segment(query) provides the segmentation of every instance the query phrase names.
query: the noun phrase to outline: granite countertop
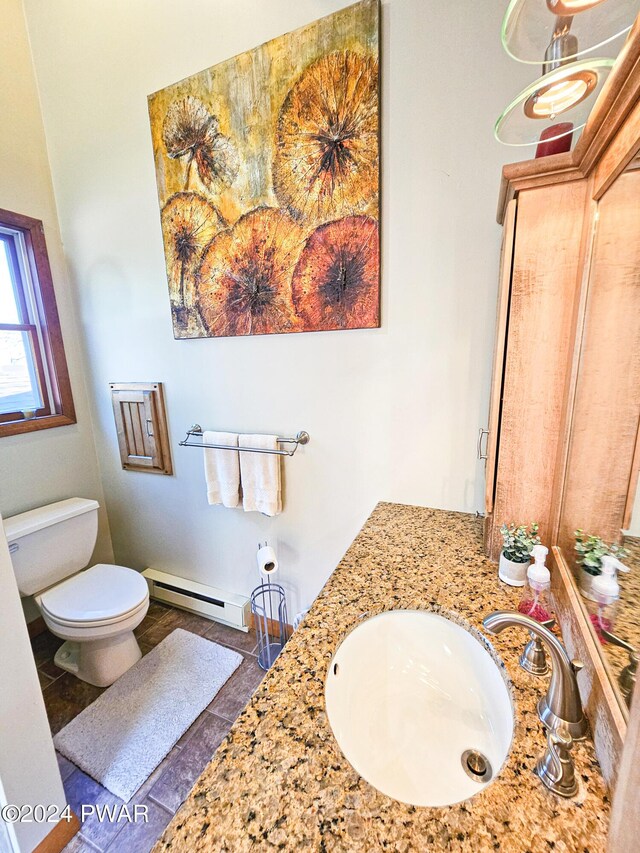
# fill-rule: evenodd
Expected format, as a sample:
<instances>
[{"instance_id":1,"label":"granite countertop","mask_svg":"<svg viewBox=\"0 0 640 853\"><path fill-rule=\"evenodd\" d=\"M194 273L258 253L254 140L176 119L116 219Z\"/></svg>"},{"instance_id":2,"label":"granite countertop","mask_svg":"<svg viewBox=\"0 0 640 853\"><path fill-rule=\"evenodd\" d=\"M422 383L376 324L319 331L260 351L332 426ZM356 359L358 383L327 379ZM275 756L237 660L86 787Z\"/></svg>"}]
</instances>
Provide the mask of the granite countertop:
<instances>
[{"instance_id":1,"label":"granite countertop","mask_svg":"<svg viewBox=\"0 0 640 853\"><path fill-rule=\"evenodd\" d=\"M507 851L577 851L595 853L605 850L610 806L591 741L574 744L573 752L579 784L578 796L568 801L548 792L532 771L545 746L545 734L534 707L547 682L520 670L517 660L526 638L521 629L509 629L490 640L512 682L515 704L515 732L509 758L494 782L470 800L450 807L422 808L406 805L381 794L357 774L342 755L330 729L324 703L324 676L338 644L364 611L374 614L388 609L441 607L456 612L478 629L488 611L516 608L520 592L497 581L497 567L482 554L482 522L467 514L385 503L377 506L321 592L306 618L285 648L158 843L154 851L241 851L259 849L326 851Z\"/></svg>"}]
</instances>

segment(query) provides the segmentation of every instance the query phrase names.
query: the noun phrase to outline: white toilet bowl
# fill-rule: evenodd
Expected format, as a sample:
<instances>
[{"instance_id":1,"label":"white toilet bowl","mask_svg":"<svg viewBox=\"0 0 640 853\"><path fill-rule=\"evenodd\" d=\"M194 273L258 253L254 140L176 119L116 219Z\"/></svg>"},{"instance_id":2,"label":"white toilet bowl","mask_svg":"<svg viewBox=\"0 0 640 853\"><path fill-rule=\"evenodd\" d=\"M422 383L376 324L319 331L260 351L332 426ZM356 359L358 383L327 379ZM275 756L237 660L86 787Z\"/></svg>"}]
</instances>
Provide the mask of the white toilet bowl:
<instances>
[{"instance_id":1,"label":"white toilet bowl","mask_svg":"<svg viewBox=\"0 0 640 853\"><path fill-rule=\"evenodd\" d=\"M149 604L149 595L146 581L137 571L117 565L97 564L36 596L35 600L50 631L66 641L55 654L54 663L59 667L94 685L102 687L110 685L141 658L141 652L133 631L145 617Z\"/></svg>"},{"instance_id":2,"label":"white toilet bowl","mask_svg":"<svg viewBox=\"0 0 640 853\"><path fill-rule=\"evenodd\" d=\"M66 641L55 656L55 664L85 681L101 687L110 685L142 656L133 632L145 616L149 603L147 582L137 571L117 565L98 564L86 570L97 540L99 503L91 499L69 498L4 519L4 526L20 596L33 596L50 631Z\"/></svg>"}]
</instances>

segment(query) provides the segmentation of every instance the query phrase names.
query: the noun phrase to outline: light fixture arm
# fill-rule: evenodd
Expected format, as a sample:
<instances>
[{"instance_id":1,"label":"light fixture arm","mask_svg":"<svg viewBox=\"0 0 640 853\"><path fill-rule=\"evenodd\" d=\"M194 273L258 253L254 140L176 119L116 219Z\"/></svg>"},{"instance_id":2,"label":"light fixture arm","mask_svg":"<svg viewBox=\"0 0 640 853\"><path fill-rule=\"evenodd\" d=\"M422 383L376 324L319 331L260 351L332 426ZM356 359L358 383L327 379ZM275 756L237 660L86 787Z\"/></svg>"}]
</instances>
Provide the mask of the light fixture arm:
<instances>
[{"instance_id":1,"label":"light fixture arm","mask_svg":"<svg viewBox=\"0 0 640 853\"><path fill-rule=\"evenodd\" d=\"M552 38L545 52L543 67L543 74L549 73L573 61L579 50L578 41L576 36L570 32L571 24L574 17L559 17L556 18L556 24Z\"/></svg>"},{"instance_id":2,"label":"light fixture arm","mask_svg":"<svg viewBox=\"0 0 640 853\"><path fill-rule=\"evenodd\" d=\"M573 15L569 16L565 15L558 15L556 18L553 36L554 38L568 34L570 32L574 17Z\"/></svg>"}]
</instances>

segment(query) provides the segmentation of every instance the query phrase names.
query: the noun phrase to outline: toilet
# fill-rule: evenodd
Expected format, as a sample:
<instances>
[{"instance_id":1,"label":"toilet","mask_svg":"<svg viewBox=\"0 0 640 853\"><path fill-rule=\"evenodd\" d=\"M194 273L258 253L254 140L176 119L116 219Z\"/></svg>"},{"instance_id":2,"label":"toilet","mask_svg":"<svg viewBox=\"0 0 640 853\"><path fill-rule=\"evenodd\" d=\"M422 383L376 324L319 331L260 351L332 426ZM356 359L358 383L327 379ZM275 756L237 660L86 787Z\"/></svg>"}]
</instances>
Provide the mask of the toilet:
<instances>
[{"instance_id":1,"label":"toilet","mask_svg":"<svg viewBox=\"0 0 640 853\"><path fill-rule=\"evenodd\" d=\"M65 641L54 657L55 665L100 688L110 685L141 658L141 652L133 631L145 617L149 604L147 581L137 571L118 565L98 564L86 569L97 539L99 504L94 500L71 498L4 519L4 526L18 586L21 596L33 596L50 631Z\"/></svg>"}]
</instances>

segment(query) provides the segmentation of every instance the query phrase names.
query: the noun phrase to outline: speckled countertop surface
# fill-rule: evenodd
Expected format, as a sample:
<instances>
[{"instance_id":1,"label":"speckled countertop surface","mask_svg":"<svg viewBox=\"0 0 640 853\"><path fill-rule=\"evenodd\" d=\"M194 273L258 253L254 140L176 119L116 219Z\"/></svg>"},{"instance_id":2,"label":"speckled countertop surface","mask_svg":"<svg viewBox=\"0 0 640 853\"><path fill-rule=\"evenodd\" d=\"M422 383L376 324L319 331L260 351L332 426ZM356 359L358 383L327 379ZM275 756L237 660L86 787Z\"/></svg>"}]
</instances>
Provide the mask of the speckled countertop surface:
<instances>
[{"instance_id":1,"label":"speckled countertop surface","mask_svg":"<svg viewBox=\"0 0 640 853\"><path fill-rule=\"evenodd\" d=\"M576 744L573 750L580 788L577 797L568 801L549 793L531 771L546 742L534 706L547 681L528 676L516 663L526 637L520 629L510 629L490 639L513 684L516 709L514 741L507 762L494 782L472 799L452 807L418 808L402 804L378 792L357 774L342 755L329 727L324 706L324 678L335 648L364 611L374 614L387 609L440 607L455 611L477 628L490 610L516 608L520 593L498 582L496 566L482 556L482 522L466 514L384 503L378 505L317 598L315 604L216 753L154 850L180 851L308 850L313 851L515 851L604 852L610 805L590 741Z\"/></svg>"}]
</instances>

